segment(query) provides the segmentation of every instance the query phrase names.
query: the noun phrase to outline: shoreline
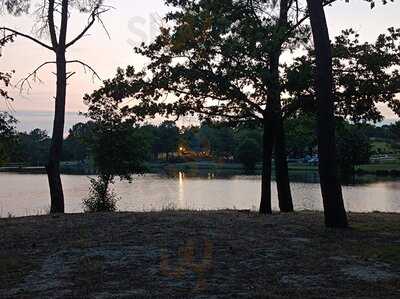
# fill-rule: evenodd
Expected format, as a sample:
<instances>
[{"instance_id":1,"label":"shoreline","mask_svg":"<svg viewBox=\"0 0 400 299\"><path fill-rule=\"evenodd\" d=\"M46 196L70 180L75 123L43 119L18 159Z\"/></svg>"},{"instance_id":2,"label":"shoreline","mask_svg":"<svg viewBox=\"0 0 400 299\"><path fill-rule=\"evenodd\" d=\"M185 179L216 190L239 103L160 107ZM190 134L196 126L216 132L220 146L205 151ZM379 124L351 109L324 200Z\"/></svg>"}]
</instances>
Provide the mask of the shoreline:
<instances>
[{"instance_id":1,"label":"shoreline","mask_svg":"<svg viewBox=\"0 0 400 299\"><path fill-rule=\"evenodd\" d=\"M204 161L198 162L172 163L148 163L148 170L145 174L170 173L183 172L205 174L209 172L220 174L245 174L242 164L236 163L228 163ZM394 178L400 178L400 164L389 164L380 163L376 164L369 164L358 166L357 165L355 175L361 177L366 176L370 176ZM39 174L46 174L45 166L40 166L38 167L0 167L0 173L6 173ZM290 173L298 173L302 172L307 173L318 173L318 167L313 165L288 163ZM61 165L61 174L92 175L96 174L92 171L86 170L82 168L77 168ZM257 165L253 173L257 175L261 174L261 166Z\"/></svg>"}]
</instances>

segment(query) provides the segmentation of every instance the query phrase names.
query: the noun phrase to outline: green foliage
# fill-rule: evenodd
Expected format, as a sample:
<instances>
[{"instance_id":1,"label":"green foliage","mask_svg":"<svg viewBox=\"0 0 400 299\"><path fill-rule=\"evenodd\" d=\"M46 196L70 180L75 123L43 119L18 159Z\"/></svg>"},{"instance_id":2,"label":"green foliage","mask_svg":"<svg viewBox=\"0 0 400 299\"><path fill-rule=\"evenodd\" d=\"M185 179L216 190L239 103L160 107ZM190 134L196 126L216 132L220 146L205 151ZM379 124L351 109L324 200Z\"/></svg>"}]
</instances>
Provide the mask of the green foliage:
<instances>
[{"instance_id":1,"label":"green foliage","mask_svg":"<svg viewBox=\"0 0 400 299\"><path fill-rule=\"evenodd\" d=\"M83 206L85 212L115 212L117 209L117 203L119 198L114 191L109 189L111 188L108 186L114 184L113 178L110 176L99 175L98 178L91 178L90 181L89 194L87 198L83 199Z\"/></svg>"},{"instance_id":2,"label":"green foliage","mask_svg":"<svg viewBox=\"0 0 400 299\"><path fill-rule=\"evenodd\" d=\"M198 115L203 119L209 119L215 121L228 121L235 125L247 121L259 122L268 108L268 91L277 87L270 79L270 55L291 51L309 39L309 31L307 26L294 26L298 20L290 13L287 25L277 21L280 9L274 9L264 0L248 1L233 1L229 0L215 1L202 0L198 1L182 1L166 0L167 4L172 7L166 18L160 34L153 43L137 48L136 52L148 58L150 62L145 70L137 71L131 66L124 70L119 69L115 77L104 82L104 86L87 98L91 103L89 114L93 111L101 112L106 117L107 112L118 106L121 118L130 117L141 120L147 116L153 117L157 114L180 116L186 114ZM164 96L168 93L174 95L174 101L166 102ZM295 5L293 1L284 2L288 7L282 9L292 9Z\"/></svg>"},{"instance_id":3,"label":"green foliage","mask_svg":"<svg viewBox=\"0 0 400 299\"><path fill-rule=\"evenodd\" d=\"M64 141L63 150L62 161L82 161L90 157L89 145L88 143L92 136L95 125L93 121L90 121L86 123L80 123L76 124L70 129L67 137Z\"/></svg>"},{"instance_id":4,"label":"green foliage","mask_svg":"<svg viewBox=\"0 0 400 299\"><path fill-rule=\"evenodd\" d=\"M11 153L14 147L16 140L16 132L15 125L17 121L14 117L9 114L4 112L0 112L0 166L5 163L9 161L11 157Z\"/></svg>"},{"instance_id":5,"label":"green foliage","mask_svg":"<svg viewBox=\"0 0 400 299\"><path fill-rule=\"evenodd\" d=\"M350 119L355 122L368 121L381 121L383 117L376 103L386 104L396 113L400 116L400 105L396 98L396 94L400 91L400 29L389 28L387 33L379 35L374 43L361 42L357 33L353 29L345 30L335 38L333 45L333 69L335 88L334 92L336 115ZM308 97L313 99L315 95L313 77L315 65L313 49L308 54L295 59L294 63L286 68L286 76L285 85L286 89L292 96L292 101L297 98Z\"/></svg>"},{"instance_id":6,"label":"green foliage","mask_svg":"<svg viewBox=\"0 0 400 299\"><path fill-rule=\"evenodd\" d=\"M50 138L45 130L38 129L34 129L29 133L19 133L17 137L17 145L12 157L13 162L26 162L32 165L38 166L42 166L46 164L51 141Z\"/></svg>"},{"instance_id":7,"label":"green foliage","mask_svg":"<svg viewBox=\"0 0 400 299\"><path fill-rule=\"evenodd\" d=\"M88 142L90 146L91 154L98 173L98 178L89 180L91 185L89 195L83 202L86 211L97 212L116 211L117 195L110 189L110 185L113 185L116 175L122 180L127 180L132 183L132 175L144 172L146 168L144 163L147 158L150 151L150 147L145 135L137 128L132 126L132 123L123 122L119 123L114 121L109 123L105 122L94 124Z\"/></svg>"},{"instance_id":8,"label":"green foliage","mask_svg":"<svg viewBox=\"0 0 400 299\"><path fill-rule=\"evenodd\" d=\"M236 143L235 136L235 132L233 128L226 126L222 124L213 124L211 125L203 124L200 129L200 134L203 139L204 144L206 139L211 153L216 157L227 157L233 154L235 150Z\"/></svg>"},{"instance_id":9,"label":"green foliage","mask_svg":"<svg viewBox=\"0 0 400 299\"><path fill-rule=\"evenodd\" d=\"M258 141L251 138L246 138L239 143L237 149L236 147L235 159L239 161L243 164L244 167L246 172L250 173L254 171L257 162L260 161L261 151L261 147Z\"/></svg>"},{"instance_id":10,"label":"green foliage","mask_svg":"<svg viewBox=\"0 0 400 299\"><path fill-rule=\"evenodd\" d=\"M355 166L368 163L371 155L371 146L369 138L355 125L348 124L343 122L338 125L337 130L337 148L339 160L339 165L342 175L345 176L354 174Z\"/></svg>"},{"instance_id":11,"label":"green foliage","mask_svg":"<svg viewBox=\"0 0 400 299\"><path fill-rule=\"evenodd\" d=\"M381 141L375 141L371 142L371 152L375 154L387 154L392 153L396 151L394 144L390 143L388 139L388 141L383 141L383 140Z\"/></svg>"},{"instance_id":12,"label":"green foliage","mask_svg":"<svg viewBox=\"0 0 400 299\"><path fill-rule=\"evenodd\" d=\"M165 121L158 127L157 136L158 140L161 141L158 145L158 148L160 152L169 154L170 153L174 153L176 152L178 148L179 138L179 130L176 125L175 122L171 121Z\"/></svg>"},{"instance_id":13,"label":"green foliage","mask_svg":"<svg viewBox=\"0 0 400 299\"><path fill-rule=\"evenodd\" d=\"M286 120L284 124L285 128L286 137L287 149L289 156L294 157L301 158L308 154L310 154L313 152L313 148L317 145L316 134L315 130L316 124L315 117L310 114L301 114L297 116Z\"/></svg>"},{"instance_id":14,"label":"green foliage","mask_svg":"<svg viewBox=\"0 0 400 299\"><path fill-rule=\"evenodd\" d=\"M144 163L147 158L150 151L149 143L141 131L127 123L108 125L104 124L97 124L94 130L90 143L90 148L96 169L100 175L111 176L118 176L131 182L131 175L137 173L142 173L146 169Z\"/></svg>"},{"instance_id":15,"label":"green foliage","mask_svg":"<svg viewBox=\"0 0 400 299\"><path fill-rule=\"evenodd\" d=\"M390 126L390 132L392 136L393 136L396 141L396 142L400 142L400 121L397 121L397 122Z\"/></svg>"}]
</instances>

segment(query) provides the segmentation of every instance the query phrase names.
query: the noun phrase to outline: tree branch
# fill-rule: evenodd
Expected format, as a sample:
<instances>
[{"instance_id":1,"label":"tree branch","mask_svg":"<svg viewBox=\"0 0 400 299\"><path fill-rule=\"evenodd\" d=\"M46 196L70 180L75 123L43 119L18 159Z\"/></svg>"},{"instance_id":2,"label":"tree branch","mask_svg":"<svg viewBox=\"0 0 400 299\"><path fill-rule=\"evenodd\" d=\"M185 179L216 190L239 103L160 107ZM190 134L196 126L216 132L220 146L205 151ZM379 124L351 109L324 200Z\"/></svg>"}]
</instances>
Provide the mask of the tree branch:
<instances>
[{"instance_id":1,"label":"tree branch","mask_svg":"<svg viewBox=\"0 0 400 299\"><path fill-rule=\"evenodd\" d=\"M288 31L286 32L285 37L286 38L295 30L299 27L308 19L309 19L309 14L305 14L299 21L298 19L297 23L293 25L295 26L290 27ZM323 4L323 7L327 6L337 1L338 0L329 0ZM295 9L298 10L298 7Z\"/></svg>"},{"instance_id":2,"label":"tree branch","mask_svg":"<svg viewBox=\"0 0 400 299\"><path fill-rule=\"evenodd\" d=\"M18 36L20 36L28 39L49 50L53 51L55 50L54 47L52 47L31 36L17 31L7 27L0 27L0 30L7 31L8 31Z\"/></svg>"},{"instance_id":3,"label":"tree branch","mask_svg":"<svg viewBox=\"0 0 400 299\"><path fill-rule=\"evenodd\" d=\"M31 86L29 82L29 79L33 76L35 80L37 78L37 74L40 69L49 64L56 64L56 62L54 61L48 61L43 63L39 66L31 73L26 77L17 82L16 86L20 85L20 91L22 94L24 84L28 84L29 88L30 90L31 88Z\"/></svg>"},{"instance_id":4,"label":"tree branch","mask_svg":"<svg viewBox=\"0 0 400 299\"><path fill-rule=\"evenodd\" d=\"M49 0L48 9L48 23L51 41L53 46L53 48L57 48L58 45L56 31L55 32L54 13L54 0Z\"/></svg>"},{"instance_id":5,"label":"tree branch","mask_svg":"<svg viewBox=\"0 0 400 299\"><path fill-rule=\"evenodd\" d=\"M93 77L95 77L99 80L102 81L102 80L96 71L89 65L79 60L69 60L71 61L66 61L67 64L78 63L76 64L81 64L84 68L84 70L88 69L93 73Z\"/></svg>"},{"instance_id":6,"label":"tree branch","mask_svg":"<svg viewBox=\"0 0 400 299\"><path fill-rule=\"evenodd\" d=\"M103 23L100 19L100 15L108 11L109 11L109 9L105 9L100 11L100 5L97 5L93 10L89 18L90 20L86 27L83 29L81 33L76 36L73 40L66 44L66 48L70 47L71 46L81 39L88 31L93 25L97 18L99 19L108 36L109 36L108 32L105 28L104 24Z\"/></svg>"},{"instance_id":7,"label":"tree branch","mask_svg":"<svg viewBox=\"0 0 400 299\"><path fill-rule=\"evenodd\" d=\"M68 14L69 16L68 9L68 0L62 0L61 9L61 24L59 38L59 45L63 48L64 48L66 44L66 40L68 21Z\"/></svg>"}]
</instances>

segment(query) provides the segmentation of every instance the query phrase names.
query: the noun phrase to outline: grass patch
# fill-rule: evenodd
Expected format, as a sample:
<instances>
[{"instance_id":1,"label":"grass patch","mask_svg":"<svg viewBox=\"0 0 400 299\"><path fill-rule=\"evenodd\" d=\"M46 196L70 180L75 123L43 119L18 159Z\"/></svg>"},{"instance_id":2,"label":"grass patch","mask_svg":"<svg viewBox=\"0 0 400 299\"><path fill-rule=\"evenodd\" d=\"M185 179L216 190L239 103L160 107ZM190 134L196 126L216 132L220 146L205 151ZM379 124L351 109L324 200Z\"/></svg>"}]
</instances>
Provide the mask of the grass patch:
<instances>
[{"instance_id":1,"label":"grass patch","mask_svg":"<svg viewBox=\"0 0 400 299\"><path fill-rule=\"evenodd\" d=\"M361 232L367 232L374 233L379 232L384 233L399 234L400 232L400 223L394 222L395 221L391 222L382 221L378 219L378 221L370 222L356 223L352 223L351 226L354 229Z\"/></svg>"},{"instance_id":2,"label":"grass patch","mask_svg":"<svg viewBox=\"0 0 400 299\"><path fill-rule=\"evenodd\" d=\"M74 283L79 289L81 294L89 294L94 291L98 291L104 283L104 256L83 256L78 262L78 267Z\"/></svg>"},{"instance_id":3,"label":"grass patch","mask_svg":"<svg viewBox=\"0 0 400 299\"><path fill-rule=\"evenodd\" d=\"M370 260L387 263L393 265L400 265L400 244L379 244L379 246L375 244L373 245L363 242L361 246L354 243L349 252L352 255L356 255L363 260Z\"/></svg>"},{"instance_id":4,"label":"grass patch","mask_svg":"<svg viewBox=\"0 0 400 299\"><path fill-rule=\"evenodd\" d=\"M380 261L393 264L400 265L400 244L387 244L389 245L384 245L378 248L372 248L368 250L367 251L369 257Z\"/></svg>"},{"instance_id":5,"label":"grass patch","mask_svg":"<svg viewBox=\"0 0 400 299\"><path fill-rule=\"evenodd\" d=\"M371 148L373 152L384 153L388 153L397 152L398 150L393 147L389 142L381 141L375 141L371 143Z\"/></svg>"},{"instance_id":6,"label":"grass patch","mask_svg":"<svg viewBox=\"0 0 400 299\"><path fill-rule=\"evenodd\" d=\"M377 164L370 164L362 165L357 167L357 170L359 170L367 172L386 171L397 170L395 171L400 171L400 163L381 163Z\"/></svg>"},{"instance_id":7,"label":"grass patch","mask_svg":"<svg viewBox=\"0 0 400 299\"><path fill-rule=\"evenodd\" d=\"M19 256L7 255L9 256L0 256L0 288L6 286L9 288L18 284L33 270L35 269L35 263L31 259L27 257Z\"/></svg>"}]
</instances>

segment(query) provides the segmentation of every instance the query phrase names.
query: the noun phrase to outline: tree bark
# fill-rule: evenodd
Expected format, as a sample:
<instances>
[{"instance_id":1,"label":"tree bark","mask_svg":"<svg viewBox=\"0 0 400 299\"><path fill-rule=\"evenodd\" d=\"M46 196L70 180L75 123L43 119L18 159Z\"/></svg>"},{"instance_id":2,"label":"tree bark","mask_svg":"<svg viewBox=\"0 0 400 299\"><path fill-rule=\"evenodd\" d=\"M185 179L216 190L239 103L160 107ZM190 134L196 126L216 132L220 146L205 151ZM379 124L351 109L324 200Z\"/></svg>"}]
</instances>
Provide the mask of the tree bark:
<instances>
[{"instance_id":1,"label":"tree bark","mask_svg":"<svg viewBox=\"0 0 400 299\"><path fill-rule=\"evenodd\" d=\"M293 212L293 202L291 192L287 160L285 137L282 114L281 99L281 89L279 67L279 62L282 50L282 43L280 35L282 31L286 33L288 20L288 13L291 3L287 0L280 0L280 13L277 32L278 32L277 40L278 40L276 53L271 56L271 72L276 90L273 94L274 119L275 137L275 166L278 197L279 207L281 212Z\"/></svg>"},{"instance_id":2,"label":"tree bark","mask_svg":"<svg viewBox=\"0 0 400 299\"><path fill-rule=\"evenodd\" d=\"M282 116L281 101L281 89L280 82L279 63L281 52L280 46L275 52L270 53L270 71L271 81L269 87L269 102L272 107L272 124L274 132L272 142L275 148L275 168L279 207L282 212L293 212L293 206L290 185L288 171L287 158L285 140Z\"/></svg>"},{"instance_id":3,"label":"tree bark","mask_svg":"<svg viewBox=\"0 0 400 299\"><path fill-rule=\"evenodd\" d=\"M293 207L288 170L285 137L282 118L281 97L280 75L279 70L279 63L282 46L282 42L280 39L280 32L287 27L287 23L289 2L286 0L280 0L280 15L277 27L277 35L273 46L273 50L269 53L270 58L269 73L269 78L265 81L268 88L268 101L267 106L270 105L268 118L264 118L264 144L262 186L262 192L260 209L260 213L271 210L271 178L272 156L272 151L275 146L275 168L279 207L281 212L293 212Z\"/></svg>"},{"instance_id":4,"label":"tree bark","mask_svg":"<svg viewBox=\"0 0 400 299\"><path fill-rule=\"evenodd\" d=\"M318 138L319 160L319 170L325 217L325 223L327 227L340 228L344 228L348 226L347 217L344 206L341 186L339 180L337 164L335 138L335 126L334 111L333 88L332 61L332 52L328 29L322 0L307 0L314 41L316 56L316 90L318 113Z\"/></svg>"},{"instance_id":5,"label":"tree bark","mask_svg":"<svg viewBox=\"0 0 400 299\"><path fill-rule=\"evenodd\" d=\"M50 189L51 205L51 213L64 213L65 210L64 205L64 198L62 184L60 174L60 162L62 151L64 129L65 115L66 82L66 71L65 52L61 51L57 51L57 87L55 103L55 111L51 144L48 163L46 167Z\"/></svg>"},{"instance_id":6,"label":"tree bark","mask_svg":"<svg viewBox=\"0 0 400 299\"><path fill-rule=\"evenodd\" d=\"M288 171L287 155L286 150L285 135L283 126L282 113L280 108L277 115L275 130L276 130L275 147L275 166L277 187L278 195L279 207L281 212L289 213L294 211ZM279 104L280 107L280 101Z\"/></svg>"},{"instance_id":7,"label":"tree bark","mask_svg":"<svg viewBox=\"0 0 400 299\"><path fill-rule=\"evenodd\" d=\"M260 206L259 210L260 214L272 214L272 206L271 189L272 159L273 141L272 116L270 111L265 113L263 123L263 152L262 171L261 194L261 199Z\"/></svg>"},{"instance_id":8,"label":"tree bark","mask_svg":"<svg viewBox=\"0 0 400 299\"><path fill-rule=\"evenodd\" d=\"M66 62L66 40L68 17L68 0L62 0L61 9L61 20L59 41L57 45L54 45L54 34L55 30L51 28L54 24L53 18L54 8L54 1L50 1L50 8L48 17L53 46L56 46L56 56L57 80L56 87L55 110L53 126L53 130L48 163L46 166L49 184L51 201L51 213L65 213L64 197L60 172L60 162L62 151L64 130L65 116L66 92L67 81Z\"/></svg>"},{"instance_id":9,"label":"tree bark","mask_svg":"<svg viewBox=\"0 0 400 299\"><path fill-rule=\"evenodd\" d=\"M279 76L279 64L280 52L270 54L271 59L269 72L271 76L271 81L269 82L268 101L269 108L264 117L263 150L262 190L261 198L260 211L263 214L272 213L271 179L272 157L273 148L275 147L275 167L279 207L281 212L293 212L293 207L288 170L286 149L284 132L281 105L281 92Z\"/></svg>"}]
</instances>

